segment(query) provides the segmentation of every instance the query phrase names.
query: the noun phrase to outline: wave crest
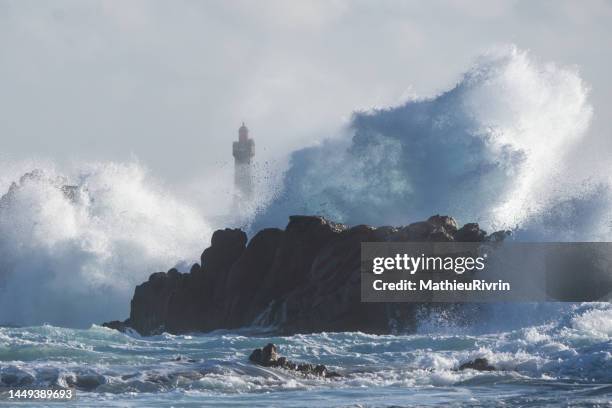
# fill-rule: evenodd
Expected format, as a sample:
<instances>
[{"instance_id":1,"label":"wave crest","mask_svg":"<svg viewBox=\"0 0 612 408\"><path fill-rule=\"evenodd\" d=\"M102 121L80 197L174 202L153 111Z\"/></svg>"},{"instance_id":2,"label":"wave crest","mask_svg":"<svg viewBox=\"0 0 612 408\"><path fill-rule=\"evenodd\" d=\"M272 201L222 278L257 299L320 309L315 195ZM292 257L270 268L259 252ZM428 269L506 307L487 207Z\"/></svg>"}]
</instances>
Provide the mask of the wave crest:
<instances>
[{"instance_id":1,"label":"wave crest","mask_svg":"<svg viewBox=\"0 0 612 408\"><path fill-rule=\"evenodd\" d=\"M576 185L582 186L582 180L569 184L572 173L568 159L574 145L586 137L593 110L588 101L588 88L574 69L536 62L529 54L514 47L508 47L480 57L454 88L432 98L411 100L400 106L355 114L350 125L350 137L341 137L294 153L284 180L284 190L255 222L256 226L283 225L287 215L297 212L321 214L345 223L401 224L426 218L433 213L447 213L466 221L477 221L489 228L514 228L541 214L562 199L582 199Z\"/></svg>"}]
</instances>

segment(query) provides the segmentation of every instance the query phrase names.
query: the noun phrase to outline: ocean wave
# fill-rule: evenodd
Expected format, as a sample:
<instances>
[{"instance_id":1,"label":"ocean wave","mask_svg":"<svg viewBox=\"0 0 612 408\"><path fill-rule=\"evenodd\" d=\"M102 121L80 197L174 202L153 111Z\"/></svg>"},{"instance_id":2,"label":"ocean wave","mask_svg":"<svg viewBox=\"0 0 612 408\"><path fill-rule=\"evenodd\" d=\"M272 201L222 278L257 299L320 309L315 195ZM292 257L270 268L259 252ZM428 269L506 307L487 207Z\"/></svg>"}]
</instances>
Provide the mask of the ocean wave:
<instances>
[{"instance_id":1,"label":"ocean wave","mask_svg":"<svg viewBox=\"0 0 612 408\"><path fill-rule=\"evenodd\" d=\"M511 46L495 50L479 58L454 87L433 97L410 100L400 106L355 113L347 133L293 153L281 192L254 221L255 228L284 225L287 216L294 213L322 214L336 221L350 224L401 225L427 218L433 213L451 214L463 222L478 222L486 229L516 229L520 238L536 240L599 240L608 236L612 228L612 217L609 174L596 169L609 168L606 158L589 158L592 170L584 177L575 169L584 165L584 160L574 155L576 144L590 142L589 126L594 111L588 99L589 89L575 68L540 62L527 52Z\"/></svg>"},{"instance_id":2,"label":"ocean wave","mask_svg":"<svg viewBox=\"0 0 612 408\"><path fill-rule=\"evenodd\" d=\"M12 183L0 199L0 322L27 325L47 323L72 327L87 327L93 322L112 319L129 314L129 300L135 287L155 271L164 271L182 261L189 262L198 258L211 232L203 218L196 210L174 198L147 175L146 171L138 164L97 163L84 165L70 174L64 174L51 167L43 167L26 173Z\"/></svg>"},{"instance_id":3,"label":"ocean wave","mask_svg":"<svg viewBox=\"0 0 612 408\"><path fill-rule=\"evenodd\" d=\"M292 389L372 387L432 387L490 385L502 382L509 384L546 384L556 387L580 384L592 386L612 383L612 339L606 327L595 328L599 320L612 320L612 307L608 304L583 304L570 306L563 314L543 325L526 327L516 330L475 335L469 333L448 335L415 334L409 335L369 335L357 332L308 334L285 337L257 337L228 333L221 334L161 335L148 338L139 338L96 326L86 330L68 329L49 326L18 328L0 328L0 359L4 362L0 368L1 381L21 384L56 385L72 384L86 391L123 393L132 391L149 392L168 391L173 389L198 390L213 393L246 393ZM267 342L274 342L288 359L326 365L343 374L340 379L324 379L310 378L280 369L263 368L247 363L251 350ZM494 372L458 371L459 364L483 356L499 370Z\"/></svg>"}]
</instances>

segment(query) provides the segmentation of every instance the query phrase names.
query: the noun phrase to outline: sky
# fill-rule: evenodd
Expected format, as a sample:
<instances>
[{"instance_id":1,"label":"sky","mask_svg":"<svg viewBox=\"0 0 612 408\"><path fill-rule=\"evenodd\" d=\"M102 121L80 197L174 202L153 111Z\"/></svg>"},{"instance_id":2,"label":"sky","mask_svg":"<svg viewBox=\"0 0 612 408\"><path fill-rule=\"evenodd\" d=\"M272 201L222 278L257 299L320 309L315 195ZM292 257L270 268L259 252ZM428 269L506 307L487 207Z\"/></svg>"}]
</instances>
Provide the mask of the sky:
<instances>
[{"instance_id":1,"label":"sky","mask_svg":"<svg viewBox=\"0 0 612 408\"><path fill-rule=\"evenodd\" d=\"M494 47L510 44L530 51L537 59L575 67L591 88L591 101L595 109L591 131L599 135L599 143L585 146L583 154L598 154L610 147L612 107L612 1L453 0L443 1L375 1L341 0L316 1L52 0L44 2L25 0L0 0L0 161L42 158L61 164L84 160L121 161L137 159L168 184L191 186L192 192L207 179L229 181L232 167L231 144L244 120L256 141L259 162L282 163L291 151L343 133L354 111L397 105L408 98L433 96L453 86L478 55Z\"/></svg>"}]
</instances>

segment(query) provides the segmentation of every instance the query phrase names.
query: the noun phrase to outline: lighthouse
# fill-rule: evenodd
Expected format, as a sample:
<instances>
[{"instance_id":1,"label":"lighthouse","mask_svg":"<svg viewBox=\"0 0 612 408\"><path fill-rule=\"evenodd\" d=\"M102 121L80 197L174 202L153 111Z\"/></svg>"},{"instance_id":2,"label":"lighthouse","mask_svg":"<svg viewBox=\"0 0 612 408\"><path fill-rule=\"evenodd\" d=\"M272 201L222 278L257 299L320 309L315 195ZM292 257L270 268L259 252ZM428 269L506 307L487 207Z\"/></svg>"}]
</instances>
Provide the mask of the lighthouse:
<instances>
[{"instance_id":1,"label":"lighthouse","mask_svg":"<svg viewBox=\"0 0 612 408\"><path fill-rule=\"evenodd\" d=\"M252 161L255 154L255 149L254 140L249 137L249 131L243 122L238 131L238 141L233 141L233 156L235 160L235 166L234 183L235 187L234 204L237 208L244 208L253 197Z\"/></svg>"}]
</instances>

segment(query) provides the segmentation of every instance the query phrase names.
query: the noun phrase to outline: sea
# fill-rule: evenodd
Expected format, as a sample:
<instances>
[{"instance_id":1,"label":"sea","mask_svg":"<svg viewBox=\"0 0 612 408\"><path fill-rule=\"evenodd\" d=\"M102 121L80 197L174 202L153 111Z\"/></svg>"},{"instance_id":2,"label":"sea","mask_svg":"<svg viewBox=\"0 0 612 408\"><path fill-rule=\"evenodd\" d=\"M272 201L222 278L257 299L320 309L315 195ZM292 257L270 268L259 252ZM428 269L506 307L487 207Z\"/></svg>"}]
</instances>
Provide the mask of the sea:
<instances>
[{"instance_id":1,"label":"sea","mask_svg":"<svg viewBox=\"0 0 612 408\"><path fill-rule=\"evenodd\" d=\"M549 407L612 407L612 306L607 303L555 304L555 303L493 305L480 323L471 323L469 327L452 321L442 314L429 316L414 334L375 335L358 332L323 333L276 336L271 329L255 328L199 334L140 336L135 333L122 333L96 325L86 329L69 329L50 325L0 328L0 372L4 387L40 388L77 386L76 399L59 403L0 401L0 406L159 407L388 407L439 406L466 407L528 406ZM322 364L342 375L337 378L317 378L282 369L260 367L248 362L251 351L270 342L276 344L280 354L294 361ZM459 365L479 357L487 358L497 371L458 370Z\"/></svg>"}]
</instances>

